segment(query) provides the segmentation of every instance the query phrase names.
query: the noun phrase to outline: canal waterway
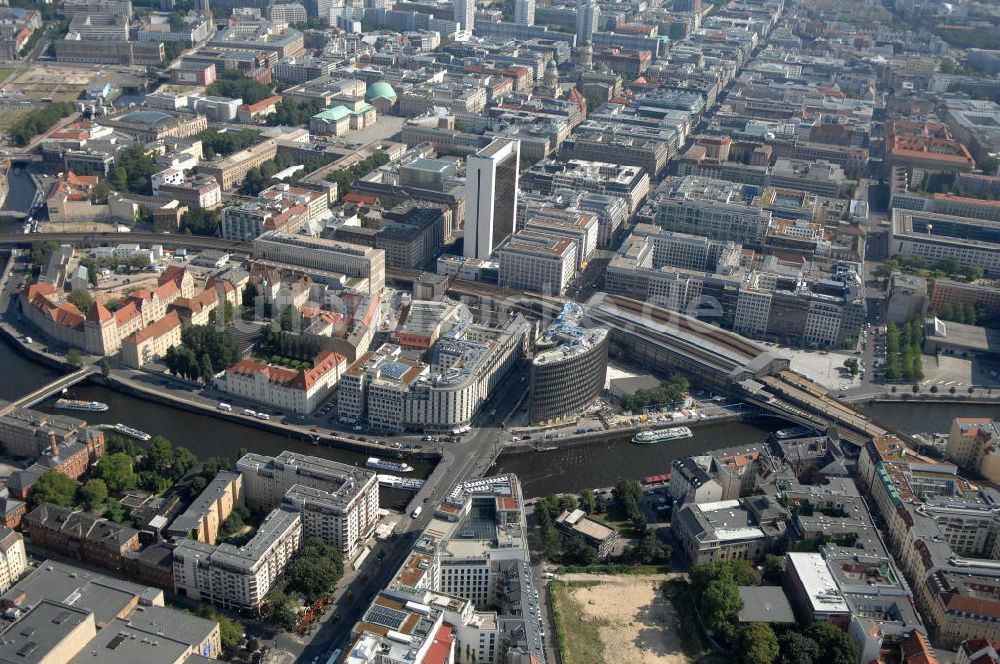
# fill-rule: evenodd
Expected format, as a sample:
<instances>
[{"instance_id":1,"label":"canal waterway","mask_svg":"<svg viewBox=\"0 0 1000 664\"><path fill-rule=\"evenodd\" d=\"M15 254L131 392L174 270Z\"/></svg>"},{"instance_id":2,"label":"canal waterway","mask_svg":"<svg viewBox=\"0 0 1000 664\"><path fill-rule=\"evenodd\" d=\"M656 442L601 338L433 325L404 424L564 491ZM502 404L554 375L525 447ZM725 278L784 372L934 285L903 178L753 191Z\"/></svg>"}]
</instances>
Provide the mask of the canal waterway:
<instances>
[{"instance_id":1,"label":"canal waterway","mask_svg":"<svg viewBox=\"0 0 1000 664\"><path fill-rule=\"evenodd\" d=\"M110 405L106 412L80 412L53 409L55 397L35 406L36 410L78 417L94 424L112 424L120 422L153 435L162 435L177 445L186 447L202 459L211 456L225 457L235 462L242 447L257 453L274 456L286 450L316 456L362 467L370 454L323 445L313 445L306 441L242 425L211 416L186 411L129 396L99 385L84 383L73 386L65 396L74 399L100 401ZM19 353L6 342L0 341L0 398L9 400L18 398L49 382L59 375L56 371L35 363ZM384 507L402 508L413 494L409 492L382 487L379 500ZM424 479L429 476L434 466L433 460L412 459L407 461L415 470L407 476Z\"/></svg>"},{"instance_id":2,"label":"canal waterway","mask_svg":"<svg viewBox=\"0 0 1000 664\"><path fill-rule=\"evenodd\" d=\"M12 167L8 173L9 192L2 208L4 210L12 211L27 212L30 207L34 197L36 188L28 170L22 167Z\"/></svg>"}]
</instances>

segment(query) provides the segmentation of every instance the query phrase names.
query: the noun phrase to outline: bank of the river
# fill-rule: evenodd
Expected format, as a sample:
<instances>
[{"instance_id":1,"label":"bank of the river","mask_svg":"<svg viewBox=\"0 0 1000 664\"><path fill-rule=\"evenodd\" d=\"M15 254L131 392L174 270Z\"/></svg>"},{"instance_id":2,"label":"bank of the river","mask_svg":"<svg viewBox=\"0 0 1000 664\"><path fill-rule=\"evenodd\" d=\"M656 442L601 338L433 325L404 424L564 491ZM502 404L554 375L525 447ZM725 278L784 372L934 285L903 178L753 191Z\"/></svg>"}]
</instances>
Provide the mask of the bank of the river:
<instances>
[{"instance_id":1,"label":"bank of the river","mask_svg":"<svg viewBox=\"0 0 1000 664\"><path fill-rule=\"evenodd\" d=\"M768 429L742 422L719 423L696 428L691 438L650 445L639 445L631 443L632 434L605 434L583 444L566 445L541 453L533 452L503 453L489 474L515 473L519 476L525 496L530 498L560 492L575 492L587 488L611 486L623 479L640 479L652 475L670 472L671 462L680 457L705 453L710 450L762 443L770 435L770 431L788 425L775 421Z\"/></svg>"},{"instance_id":2,"label":"bank of the river","mask_svg":"<svg viewBox=\"0 0 1000 664\"><path fill-rule=\"evenodd\" d=\"M126 394L95 383L82 383L70 389L66 397L100 401L110 405L107 412L69 413L53 409L54 399L49 399L35 407L42 412L70 414L95 424L112 424L120 422L154 435L162 435L179 445L187 447L200 457L217 456L237 460L241 449L274 456L286 450L360 466L364 464L370 453L323 445L314 445L300 438L252 428L205 414L186 411ZM0 398L8 400L15 399L57 378L62 372L41 364L19 353L5 338L0 344ZM398 509L403 508L413 495L409 492L382 487L379 499L383 506ZM410 477L427 479L436 463L428 459L413 459L407 462L415 468Z\"/></svg>"},{"instance_id":3,"label":"bank of the river","mask_svg":"<svg viewBox=\"0 0 1000 664\"><path fill-rule=\"evenodd\" d=\"M702 419L686 420L620 427L610 430L605 430L574 434L564 438L537 439L529 442L508 445L504 446L504 454L511 454L536 452L541 453L552 452L571 447L585 445L610 439L631 439L639 430L658 429L676 426L685 426L694 430L710 426L733 422L741 422L742 416L730 413L725 415Z\"/></svg>"}]
</instances>

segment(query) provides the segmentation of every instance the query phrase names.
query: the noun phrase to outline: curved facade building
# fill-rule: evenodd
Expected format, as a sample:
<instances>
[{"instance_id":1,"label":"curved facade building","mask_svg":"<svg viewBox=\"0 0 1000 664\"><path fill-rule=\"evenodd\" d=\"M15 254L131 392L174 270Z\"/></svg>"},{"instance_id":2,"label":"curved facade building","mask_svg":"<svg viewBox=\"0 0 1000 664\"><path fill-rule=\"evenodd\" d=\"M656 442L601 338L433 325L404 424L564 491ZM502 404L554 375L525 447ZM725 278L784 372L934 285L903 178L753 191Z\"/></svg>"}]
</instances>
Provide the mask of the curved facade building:
<instances>
[{"instance_id":1,"label":"curved facade building","mask_svg":"<svg viewBox=\"0 0 1000 664\"><path fill-rule=\"evenodd\" d=\"M604 387L608 361L608 330L601 328L587 329L580 327L579 322L583 312L579 305L568 301L554 324L536 344L536 351L532 361L529 403L529 418L532 423L544 422L574 415L597 398Z\"/></svg>"}]
</instances>

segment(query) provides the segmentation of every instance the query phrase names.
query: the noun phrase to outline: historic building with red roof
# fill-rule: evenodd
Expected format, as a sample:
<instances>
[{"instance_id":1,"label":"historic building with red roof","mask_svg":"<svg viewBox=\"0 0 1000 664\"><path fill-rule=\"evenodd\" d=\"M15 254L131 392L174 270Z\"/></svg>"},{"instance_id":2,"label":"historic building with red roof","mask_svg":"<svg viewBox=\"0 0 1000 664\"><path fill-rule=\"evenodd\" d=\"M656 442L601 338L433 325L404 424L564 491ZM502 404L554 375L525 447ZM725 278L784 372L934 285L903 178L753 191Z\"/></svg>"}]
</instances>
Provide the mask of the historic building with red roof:
<instances>
[{"instance_id":1,"label":"historic building with red roof","mask_svg":"<svg viewBox=\"0 0 1000 664\"><path fill-rule=\"evenodd\" d=\"M326 400L347 368L347 360L343 355L330 351L321 351L313 361L311 369L292 369L251 359L244 359L229 368L218 382L217 387L239 398L301 414L308 414Z\"/></svg>"}]
</instances>

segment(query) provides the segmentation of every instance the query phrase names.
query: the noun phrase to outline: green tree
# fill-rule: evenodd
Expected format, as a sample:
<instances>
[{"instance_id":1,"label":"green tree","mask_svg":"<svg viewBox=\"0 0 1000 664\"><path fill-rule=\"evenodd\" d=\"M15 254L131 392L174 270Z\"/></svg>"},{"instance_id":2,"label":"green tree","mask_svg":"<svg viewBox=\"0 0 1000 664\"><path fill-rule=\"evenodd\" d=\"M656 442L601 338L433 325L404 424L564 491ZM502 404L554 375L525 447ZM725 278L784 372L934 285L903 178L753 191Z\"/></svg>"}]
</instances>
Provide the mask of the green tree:
<instances>
[{"instance_id":1,"label":"green tree","mask_svg":"<svg viewBox=\"0 0 1000 664\"><path fill-rule=\"evenodd\" d=\"M85 314L89 311L93 302L93 299L91 295L87 290L81 289L74 289L67 297L67 301L73 304L78 309Z\"/></svg>"},{"instance_id":2,"label":"green tree","mask_svg":"<svg viewBox=\"0 0 1000 664\"><path fill-rule=\"evenodd\" d=\"M208 95L242 99L245 104L253 104L273 95L273 88L246 76L240 69L226 69L218 79L207 87L205 91Z\"/></svg>"},{"instance_id":3,"label":"green tree","mask_svg":"<svg viewBox=\"0 0 1000 664\"><path fill-rule=\"evenodd\" d=\"M779 646L782 664L812 664L819 659L819 648L815 641L794 630L788 630L782 634L779 640Z\"/></svg>"},{"instance_id":4,"label":"green tree","mask_svg":"<svg viewBox=\"0 0 1000 664\"><path fill-rule=\"evenodd\" d=\"M12 141L17 147L24 147L28 145L34 136L44 133L57 124L61 119L70 115L74 110L72 104L63 102L49 103L31 110L18 118L13 123L8 131Z\"/></svg>"},{"instance_id":5,"label":"green tree","mask_svg":"<svg viewBox=\"0 0 1000 664\"><path fill-rule=\"evenodd\" d=\"M637 503L641 501L643 496L643 492L641 484L634 480L620 480L612 490L612 496L615 502L622 504L633 503Z\"/></svg>"},{"instance_id":6,"label":"green tree","mask_svg":"<svg viewBox=\"0 0 1000 664\"><path fill-rule=\"evenodd\" d=\"M109 495L107 486L103 480L94 478L87 481L79 490L80 497L85 506L88 511L95 511L104 504Z\"/></svg>"},{"instance_id":7,"label":"green tree","mask_svg":"<svg viewBox=\"0 0 1000 664\"><path fill-rule=\"evenodd\" d=\"M566 541L564 548L564 556L565 562L584 566L588 566L597 562L597 551L591 546L580 536L573 536Z\"/></svg>"},{"instance_id":8,"label":"green tree","mask_svg":"<svg viewBox=\"0 0 1000 664\"><path fill-rule=\"evenodd\" d=\"M762 581L762 575L749 561L743 560L728 561L731 570L734 582L740 586L759 586Z\"/></svg>"},{"instance_id":9,"label":"green tree","mask_svg":"<svg viewBox=\"0 0 1000 664\"><path fill-rule=\"evenodd\" d=\"M207 355L214 371L220 371L233 365L243 357L242 348L230 332L216 329L209 325L193 325L182 331L183 348L165 356L165 362L171 371L195 380L201 375L202 367L199 357Z\"/></svg>"},{"instance_id":10,"label":"green tree","mask_svg":"<svg viewBox=\"0 0 1000 664\"><path fill-rule=\"evenodd\" d=\"M109 175L108 182L115 189L119 191L128 191L139 194L152 195L151 176L161 168L155 162L152 156L146 154L144 143L137 142L119 151L115 158L115 166Z\"/></svg>"},{"instance_id":11,"label":"green tree","mask_svg":"<svg viewBox=\"0 0 1000 664\"><path fill-rule=\"evenodd\" d=\"M298 310L292 305L287 305L282 312L279 323L281 330L286 332L299 330L301 321Z\"/></svg>"},{"instance_id":12,"label":"green tree","mask_svg":"<svg viewBox=\"0 0 1000 664\"><path fill-rule=\"evenodd\" d=\"M653 531L646 531L635 550L635 560L641 564L658 564L668 562L672 552L669 546L665 546L659 539Z\"/></svg>"},{"instance_id":13,"label":"green tree","mask_svg":"<svg viewBox=\"0 0 1000 664\"><path fill-rule=\"evenodd\" d=\"M107 358L102 358L100 365L100 369L102 374L106 379L110 375L111 371L111 366Z\"/></svg>"},{"instance_id":14,"label":"green tree","mask_svg":"<svg viewBox=\"0 0 1000 664\"><path fill-rule=\"evenodd\" d=\"M200 378L206 385L211 384L214 378L215 372L213 368L211 360L207 353L203 353L199 364L200 370Z\"/></svg>"},{"instance_id":15,"label":"green tree","mask_svg":"<svg viewBox=\"0 0 1000 664\"><path fill-rule=\"evenodd\" d=\"M783 557L770 554L766 554L763 566L763 578L771 583L780 584L785 568L785 562Z\"/></svg>"},{"instance_id":16,"label":"green tree","mask_svg":"<svg viewBox=\"0 0 1000 664\"><path fill-rule=\"evenodd\" d=\"M79 349L74 348L70 348L67 354L67 363L75 367L79 367L82 362L82 358Z\"/></svg>"},{"instance_id":17,"label":"green tree","mask_svg":"<svg viewBox=\"0 0 1000 664\"><path fill-rule=\"evenodd\" d=\"M207 210L198 206L192 206L182 214L181 221L181 227L192 234L202 236L218 236L222 217L221 208Z\"/></svg>"},{"instance_id":18,"label":"green tree","mask_svg":"<svg viewBox=\"0 0 1000 664\"><path fill-rule=\"evenodd\" d=\"M719 578L709 582L698 598L700 614L706 625L719 637L731 641L735 635L735 620L744 603L739 594L737 585L731 579Z\"/></svg>"},{"instance_id":19,"label":"green tree","mask_svg":"<svg viewBox=\"0 0 1000 664\"><path fill-rule=\"evenodd\" d=\"M779 642L771 626L766 623L754 623L740 631L739 646L740 661L744 664L772 664L779 656Z\"/></svg>"},{"instance_id":20,"label":"green tree","mask_svg":"<svg viewBox=\"0 0 1000 664\"><path fill-rule=\"evenodd\" d=\"M173 455L173 445L168 439L160 435L155 435L151 440L145 452L143 463L144 468L160 473L166 473L169 469Z\"/></svg>"},{"instance_id":21,"label":"green tree","mask_svg":"<svg viewBox=\"0 0 1000 664\"><path fill-rule=\"evenodd\" d=\"M76 482L71 478L55 470L47 470L31 488L28 497L32 508L45 503L52 503L64 507L72 507L76 491Z\"/></svg>"},{"instance_id":22,"label":"green tree","mask_svg":"<svg viewBox=\"0 0 1000 664\"><path fill-rule=\"evenodd\" d=\"M591 489L586 489L579 495L579 508L588 513L595 513L596 503L596 495Z\"/></svg>"},{"instance_id":23,"label":"green tree","mask_svg":"<svg viewBox=\"0 0 1000 664\"><path fill-rule=\"evenodd\" d=\"M816 661L820 664L857 664L860 654L856 645L846 632L827 622L813 622L805 631L805 636L814 641L817 645L820 655Z\"/></svg>"},{"instance_id":24,"label":"green tree","mask_svg":"<svg viewBox=\"0 0 1000 664\"><path fill-rule=\"evenodd\" d=\"M191 479L188 489L188 495L191 500L202 492L206 488L208 481L202 475L197 475Z\"/></svg>"},{"instance_id":25,"label":"green tree","mask_svg":"<svg viewBox=\"0 0 1000 664\"><path fill-rule=\"evenodd\" d=\"M96 465L94 471L94 476L103 480L111 493L118 495L136 487L138 483L138 478L133 469L133 459L124 453L115 453L102 457Z\"/></svg>"},{"instance_id":26,"label":"green tree","mask_svg":"<svg viewBox=\"0 0 1000 664\"><path fill-rule=\"evenodd\" d=\"M299 554L289 567L287 574L289 587L299 592L310 602L332 592L343 573L343 561L339 550L317 538L312 538L305 543Z\"/></svg>"},{"instance_id":27,"label":"green tree","mask_svg":"<svg viewBox=\"0 0 1000 664\"><path fill-rule=\"evenodd\" d=\"M292 598L282 591L277 590L273 590L266 596L263 609L263 614L266 620L271 624L287 631L295 629L298 620L294 602Z\"/></svg>"},{"instance_id":28,"label":"green tree","mask_svg":"<svg viewBox=\"0 0 1000 664\"><path fill-rule=\"evenodd\" d=\"M172 477L176 480L184 476L197 462L197 458L189 449L177 445L174 449L171 467L172 473Z\"/></svg>"},{"instance_id":29,"label":"green tree","mask_svg":"<svg viewBox=\"0 0 1000 664\"><path fill-rule=\"evenodd\" d=\"M218 622L220 627L220 639L224 648L230 648L238 644L242 640L242 636L245 630L241 624L229 619L212 605L204 604L199 607L195 613L199 616L208 620Z\"/></svg>"},{"instance_id":30,"label":"green tree","mask_svg":"<svg viewBox=\"0 0 1000 664\"><path fill-rule=\"evenodd\" d=\"M104 517L111 521L124 525L130 525L124 508L117 499L107 499Z\"/></svg>"}]
</instances>

